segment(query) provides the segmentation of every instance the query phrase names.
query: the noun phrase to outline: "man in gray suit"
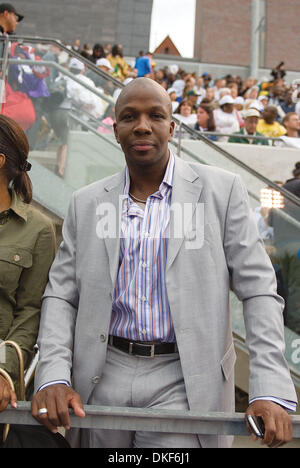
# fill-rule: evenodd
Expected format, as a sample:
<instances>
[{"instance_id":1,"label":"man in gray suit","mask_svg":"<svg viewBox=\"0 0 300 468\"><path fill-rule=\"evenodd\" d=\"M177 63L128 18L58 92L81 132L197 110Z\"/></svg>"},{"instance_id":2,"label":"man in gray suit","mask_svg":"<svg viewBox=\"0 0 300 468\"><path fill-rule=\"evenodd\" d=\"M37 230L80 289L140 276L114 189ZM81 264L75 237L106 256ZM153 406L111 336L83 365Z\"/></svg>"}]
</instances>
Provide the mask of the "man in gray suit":
<instances>
[{"instance_id":1,"label":"man in gray suit","mask_svg":"<svg viewBox=\"0 0 300 468\"><path fill-rule=\"evenodd\" d=\"M33 417L55 432L58 426L70 427L68 407L72 407L77 415L84 417L83 404L198 411L203 412L234 412L234 369L235 357L229 309L229 284L243 304L248 346L250 351L249 414L262 417L266 428L264 442L273 448L292 439L291 422L287 410L296 406L296 394L284 356L283 321L282 317L283 301L277 294L274 272L258 234L255 221L248 203L247 193L239 177L217 168L186 162L175 157L168 148L174 130L169 97L163 88L148 78L138 78L125 87L116 104L115 136L125 155L127 165L123 172L91 185L74 193L64 225L64 238L50 273L49 283L44 296L39 337L40 359L36 373L36 392L32 402ZM68 437L74 447L229 447L232 437L123 431L70 429Z\"/></svg>"}]
</instances>

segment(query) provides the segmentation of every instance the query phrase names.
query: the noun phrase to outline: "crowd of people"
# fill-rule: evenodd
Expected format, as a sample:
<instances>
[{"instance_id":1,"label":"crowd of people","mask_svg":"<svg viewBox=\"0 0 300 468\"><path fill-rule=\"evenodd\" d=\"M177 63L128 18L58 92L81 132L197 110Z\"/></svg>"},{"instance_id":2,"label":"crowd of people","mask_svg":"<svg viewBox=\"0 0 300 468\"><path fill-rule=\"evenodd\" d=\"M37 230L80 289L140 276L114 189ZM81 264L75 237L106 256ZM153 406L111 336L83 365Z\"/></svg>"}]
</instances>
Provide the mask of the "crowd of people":
<instances>
[{"instance_id":1,"label":"crowd of people","mask_svg":"<svg viewBox=\"0 0 300 468\"><path fill-rule=\"evenodd\" d=\"M260 145L272 144L299 147L300 117L300 105L297 85L290 85L284 80L285 72L281 64L272 73L270 77L260 80L250 77L244 80L237 76L212 77L208 72L201 75L184 71L174 64L159 69L152 54L140 51L132 67L125 59L121 44L103 46L97 42L92 48L86 44L80 49L80 41L76 40L73 46L68 46L103 71L126 85L136 78L147 77L158 83L166 89L170 98L174 117L191 128L203 133L211 140ZM39 60L55 62L71 71L72 75L76 75L77 81L65 75L60 74L55 67L18 65L10 65L6 88L6 100L2 113L18 121L28 136L31 150L45 147L50 138L40 141L41 128L45 126L52 130L59 143L57 159L57 173L63 178L67 154L68 114L72 108L80 108L85 114L84 119L92 118L94 122L98 121L98 131L105 133L112 133L115 108L84 87L85 84L105 94L115 102L120 92L111 82L102 80L81 61L69 55L58 46L54 45L47 48L22 44L12 43L10 54L12 58ZM190 136L185 132L184 137Z\"/></svg>"},{"instance_id":2,"label":"crowd of people","mask_svg":"<svg viewBox=\"0 0 300 468\"><path fill-rule=\"evenodd\" d=\"M284 63L280 63L271 73L270 77L265 77L260 80L254 77L248 77L245 81L238 76L227 75L222 77L213 77L208 73L204 73L200 76L195 73L189 73L181 69L175 64L161 68L157 68L152 53L140 51L133 67L128 64L123 56L122 46L106 44L104 47L97 43L91 50L86 44L81 52L79 45L81 41L77 40L74 49L100 66L106 59L107 65L106 72L126 83L137 77L147 76L159 83L167 90L171 100L174 115L178 120L199 131L219 133L221 136L207 135L213 140L261 144L266 145L270 143L267 137L278 138L284 136L298 139L300 135L300 104L297 85L289 85L285 80ZM227 137L236 132L236 137ZM288 140L284 139L286 145L290 144Z\"/></svg>"}]
</instances>

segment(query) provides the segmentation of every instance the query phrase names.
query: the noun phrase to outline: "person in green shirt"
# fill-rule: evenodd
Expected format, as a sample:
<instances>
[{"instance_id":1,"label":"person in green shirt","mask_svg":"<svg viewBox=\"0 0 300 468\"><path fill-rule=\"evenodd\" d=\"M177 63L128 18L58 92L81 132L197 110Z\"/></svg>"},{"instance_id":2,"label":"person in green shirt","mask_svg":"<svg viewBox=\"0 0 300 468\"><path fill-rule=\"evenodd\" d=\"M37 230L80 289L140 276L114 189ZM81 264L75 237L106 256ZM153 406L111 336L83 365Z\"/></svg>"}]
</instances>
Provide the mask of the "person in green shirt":
<instances>
[{"instance_id":1,"label":"person in green shirt","mask_svg":"<svg viewBox=\"0 0 300 468\"><path fill-rule=\"evenodd\" d=\"M15 121L4 115L0 115L0 342L8 340L16 342L21 348L24 360L25 368L30 362L38 332L40 313L41 299L47 282L49 270L55 255L56 246L54 229L51 221L36 209L30 205L32 198L32 187L30 179L27 173L32 166L28 161L29 145L25 134L22 129ZM12 347L6 346L4 351L0 346L0 411L4 410L9 403L15 407L19 385L19 366L16 352ZM9 377L15 385L15 393L11 389L9 383Z\"/></svg>"},{"instance_id":2,"label":"person in green shirt","mask_svg":"<svg viewBox=\"0 0 300 468\"><path fill-rule=\"evenodd\" d=\"M238 143L260 145L269 145L267 138L262 134L256 131L260 116L259 110L252 108L245 110L244 115L245 126L240 131L235 133L229 138L228 143ZM247 138L248 134L250 136L258 136L263 138L261 139Z\"/></svg>"}]
</instances>

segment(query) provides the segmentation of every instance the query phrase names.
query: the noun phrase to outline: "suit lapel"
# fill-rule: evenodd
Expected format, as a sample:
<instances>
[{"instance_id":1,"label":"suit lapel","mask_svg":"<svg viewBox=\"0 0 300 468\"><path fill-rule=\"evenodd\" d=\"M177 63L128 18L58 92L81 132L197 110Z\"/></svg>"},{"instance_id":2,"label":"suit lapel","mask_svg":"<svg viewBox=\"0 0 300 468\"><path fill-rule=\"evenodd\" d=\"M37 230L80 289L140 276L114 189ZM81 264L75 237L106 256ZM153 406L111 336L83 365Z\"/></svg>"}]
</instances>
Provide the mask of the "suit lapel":
<instances>
[{"instance_id":1,"label":"suit lapel","mask_svg":"<svg viewBox=\"0 0 300 468\"><path fill-rule=\"evenodd\" d=\"M168 243L168 249L166 271L170 268L182 246L185 236L191 227L192 219L203 188L198 176L188 164L176 157L175 162L170 217L170 235Z\"/></svg>"},{"instance_id":2,"label":"suit lapel","mask_svg":"<svg viewBox=\"0 0 300 468\"><path fill-rule=\"evenodd\" d=\"M199 180L198 174L185 162L175 156L175 162L170 217L170 235L168 243L167 266L167 270L171 267L183 243L187 231L191 226L192 219L203 188ZM122 171L109 181L105 188L104 194L97 198L97 206L102 206L113 207L115 217L113 221L116 229L112 229L113 235L105 236L104 240L108 256L110 273L112 284L115 285L119 264L120 242L120 232L122 213L122 205L121 201L124 189L125 171ZM177 224L182 222L182 225Z\"/></svg>"},{"instance_id":3,"label":"suit lapel","mask_svg":"<svg viewBox=\"0 0 300 468\"><path fill-rule=\"evenodd\" d=\"M106 231L103 237L108 256L110 274L113 286L115 285L118 270L120 247L120 233L122 213L122 197L124 190L125 171L124 170L109 181L105 188L104 194L97 198L98 215L106 216L109 223L109 230L106 225Z\"/></svg>"}]
</instances>

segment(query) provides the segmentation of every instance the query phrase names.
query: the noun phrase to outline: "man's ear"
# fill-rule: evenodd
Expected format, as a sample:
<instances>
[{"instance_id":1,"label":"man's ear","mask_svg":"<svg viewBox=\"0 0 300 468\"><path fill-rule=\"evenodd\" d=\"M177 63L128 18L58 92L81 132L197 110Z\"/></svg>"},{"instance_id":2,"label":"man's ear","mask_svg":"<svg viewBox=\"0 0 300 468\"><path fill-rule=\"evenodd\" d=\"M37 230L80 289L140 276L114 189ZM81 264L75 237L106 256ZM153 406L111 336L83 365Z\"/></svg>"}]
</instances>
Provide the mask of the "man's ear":
<instances>
[{"instance_id":1,"label":"man's ear","mask_svg":"<svg viewBox=\"0 0 300 468\"><path fill-rule=\"evenodd\" d=\"M170 123L170 133L168 141L170 142L173 137L175 128L175 124L176 125L174 121L172 120Z\"/></svg>"},{"instance_id":2,"label":"man's ear","mask_svg":"<svg viewBox=\"0 0 300 468\"><path fill-rule=\"evenodd\" d=\"M118 123L114 122L113 127L116 140L119 145L120 143L118 135L117 124Z\"/></svg>"}]
</instances>

